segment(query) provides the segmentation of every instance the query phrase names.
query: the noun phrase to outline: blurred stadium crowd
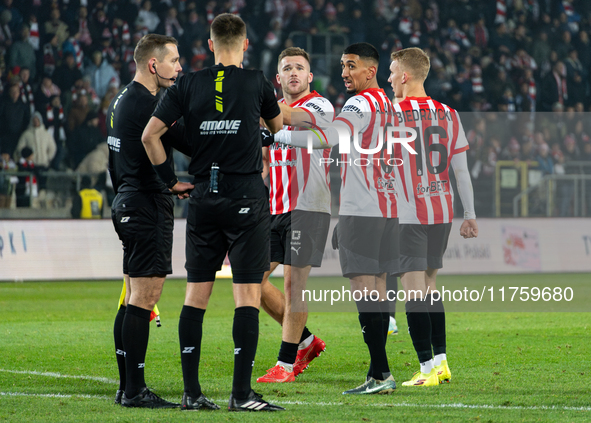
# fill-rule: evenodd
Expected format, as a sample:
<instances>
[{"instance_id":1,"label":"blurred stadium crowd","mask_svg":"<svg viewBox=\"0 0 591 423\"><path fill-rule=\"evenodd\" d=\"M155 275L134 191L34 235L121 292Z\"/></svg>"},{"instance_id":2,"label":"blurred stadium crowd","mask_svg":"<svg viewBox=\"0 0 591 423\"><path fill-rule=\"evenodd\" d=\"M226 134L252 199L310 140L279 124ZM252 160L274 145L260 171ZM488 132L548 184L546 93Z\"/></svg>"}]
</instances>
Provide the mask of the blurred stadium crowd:
<instances>
[{"instance_id":1,"label":"blurred stadium crowd","mask_svg":"<svg viewBox=\"0 0 591 423\"><path fill-rule=\"evenodd\" d=\"M582 118L591 106L591 2L587 0L295 0L201 0L0 0L0 150L4 169L26 166L22 153L24 147L34 150L30 160L37 169L72 170L95 173L107 168L106 109L118 90L134 77L133 48L142 35L153 32L177 37L184 72L194 71L213 64L213 56L207 48L210 22L221 12L239 13L247 24L250 46L245 58L245 67L261 68L275 84L275 59L286 46L303 44L309 35L316 37L345 36L345 41L333 45L336 60L312 62L318 91L332 101L338 111L346 100L338 59L344 43L369 42L377 47L381 56L379 84L392 96L387 79L390 52L413 46L424 48L431 57L431 71L425 87L429 95L462 112L472 112L463 121L471 146L469 163L476 191L491 186L497 160L536 160L543 173L569 173L568 161L591 161L591 120ZM311 53L322 44L314 40Z\"/></svg>"}]
</instances>

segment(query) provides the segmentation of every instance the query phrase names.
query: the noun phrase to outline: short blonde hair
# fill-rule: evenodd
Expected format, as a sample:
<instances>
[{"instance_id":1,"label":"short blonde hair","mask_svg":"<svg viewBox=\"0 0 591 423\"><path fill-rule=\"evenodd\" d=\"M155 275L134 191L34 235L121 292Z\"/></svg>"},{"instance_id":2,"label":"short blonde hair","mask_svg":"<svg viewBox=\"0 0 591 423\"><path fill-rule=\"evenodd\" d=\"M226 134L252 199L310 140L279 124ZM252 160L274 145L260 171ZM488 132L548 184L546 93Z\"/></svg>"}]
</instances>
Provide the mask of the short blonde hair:
<instances>
[{"instance_id":1,"label":"short blonde hair","mask_svg":"<svg viewBox=\"0 0 591 423\"><path fill-rule=\"evenodd\" d=\"M420 48L413 47L393 52L390 57L392 61L397 61L402 70L408 72L413 76L422 81L426 79L430 69L430 60L427 54Z\"/></svg>"}]
</instances>

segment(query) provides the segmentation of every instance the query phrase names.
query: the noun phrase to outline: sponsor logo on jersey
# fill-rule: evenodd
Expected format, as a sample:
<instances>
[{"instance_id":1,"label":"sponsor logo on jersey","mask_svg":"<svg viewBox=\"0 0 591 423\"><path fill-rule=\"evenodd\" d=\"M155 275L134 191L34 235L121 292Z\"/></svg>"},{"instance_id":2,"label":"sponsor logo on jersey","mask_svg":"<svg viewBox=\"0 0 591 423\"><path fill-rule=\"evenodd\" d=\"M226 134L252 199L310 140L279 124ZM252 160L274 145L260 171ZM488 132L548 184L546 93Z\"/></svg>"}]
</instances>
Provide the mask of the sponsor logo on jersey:
<instances>
[{"instance_id":1,"label":"sponsor logo on jersey","mask_svg":"<svg viewBox=\"0 0 591 423\"><path fill-rule=\"evenodd\" d=\"M301 231L299 230L293 230L292 233L292 240L296 241L301 239Z\"/></svg>"},{"instance_id":2,"label":"sponsor logo on jersey","mask_svg":"<svg viewBox=\"0 0 591 423\"><path fill-rule=\"evenodd\" d=\"M277 161L270 163L270 167L282 166L286 166L293 167L297 166L297 160L280 160L278 161Z\"/></svg>"},{"instance_id":3,"label":"sponsor logo on jersey","mask_svg":"<svg viewBox=\"0 0 591 423\"><path fill-rule=\"evenodd\" d=\"M345 105L347 106L343 107L342 112L351 112L355 113L361 118L365 117L364 116L363 111L362 113L361 109L356 106L352 105Z\"/></svg>"},{"instance_id":4,"label":"sponsor logo on jersey","mask_svg":"<svg viewBox=\"0 0 591 423\"><path fill-rule=\"evenodd\" d=\"M249 212L250 208L241 208L239 212L237 213L242 214L247 214Z\"/></svg>"},{"instance_id":5,"label":"sponsor logo on jersey","mask_svg":"<svg viewBox=\"0 0 591 423\"><path fill-rule=\"evenodd\" d=\"M275 142L269 146L269 149L272 150L292 150L296 148L292 146L280 143Z\"/></svg>"},{"instance_id":6,"label":"sponsor logo on jersey","mask_svg":"<svg viewBox=\"0 0 591 423\"><path fill-rule=\"evenodd\" d=\"M443 195L447 194L448 190L446 188L447 183L448 185L448 180L442 180L440 181L431 181L430 185L423 186L423 183L418 183L416 187L417 195L418 193L419 198L427 196L434 196Z\"/></svg>"},{"instance_id":7,"label":"sponsor logo on jersey","mask_svg":"<svg viewBox=\"0 0 591 423\"><path fill-rule=\"evenodd\" d=\"M377 185L378 189L382 190L393 191L395 190L395 180L393 179L387 179L379 177L377 181Z\"/></svg>"},{"instance_id":8,"label":"sponsor logo on jersey","mask_svg":"<svg viewBox=\"0 0 591 423\"><path fill-rule=\"evenodd\" d=\"M112 136L108 136L107 141L109 148L113 151L118 152L120 151L120 147L121 141L120 139Z\"/></svg>"},{"instance_id":9,"label":"sponsor logo on jersey","mask_svg":"<svg viewBox=\"0 0 591 423\"><path fill-rule=\"evenodd\" d=\"M323 110L320 106L313 102L308 102L308 103L303 106L306 107L307 107L312 109L321 116L326 116L325 112Z\"/></svg>"},{"instance_id":10,"label":"sponsor logo on jersey","mask_svg":"<svg viewBox=\"0 0 591 423\"><path fill-rule=\"evenodd\" d=\"M203 121L199 127L200 131L200 135L228 135L237 134L241 124L241 120L214 120L212 121Z\"/></svg>"}]
</instances>

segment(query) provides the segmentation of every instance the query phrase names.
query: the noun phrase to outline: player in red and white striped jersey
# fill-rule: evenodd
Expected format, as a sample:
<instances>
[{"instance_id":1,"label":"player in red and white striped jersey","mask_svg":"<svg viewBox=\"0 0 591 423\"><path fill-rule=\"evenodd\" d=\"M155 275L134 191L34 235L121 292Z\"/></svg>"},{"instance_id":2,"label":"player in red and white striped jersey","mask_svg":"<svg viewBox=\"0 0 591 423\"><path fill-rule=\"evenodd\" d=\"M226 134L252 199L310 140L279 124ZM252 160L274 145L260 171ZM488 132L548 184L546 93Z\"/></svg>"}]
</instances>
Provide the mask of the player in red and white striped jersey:
<instances>
[{"instance_id":1,"label":"player in red and white striped jersey","mask_svg":"<svg viewBox=\"0 0 591 423\"><path fill-rule=\"evenodd\" d=\"M453 200L454 194L449 181L449 166L454 156L467 150L469 146L457 112L446 105L427 97L416 97L408 96L401 102L394 105L394 126L403 126L417 128L417 139L414 143L416 155L410 154L408 150L397 145L396 149L403 161L403 166L397 168L399 188L399 218L401 224L422 224L427 225L451 223L453 216Z\"/></svg>"},{"instance_id":2,"label":"player in red and white striped jersey","mask_svg":"<svg viewBox=\"0 0 591 423\"><path fill-rule=\"evenodd\" d=\"M443 304L436 290L436 280L437 270L442 267L442 258L447 246L453 215L453 192L449 179L449 166L453 166L464 211L464 220L459 232L465 239L478 236L478 228L475 218L472 187L468 170L466 154L468 143L457 111L427 96L423 84L429 72L430 62L426 53L418 48L409 48L392 53L389 79L395 94L393 125L416 128L417 138L410 144L418 154L412 155L398 145L395 150L396 156L403 159L403 166L396 168L396 184L400 225L400 265L401 281L406 293L406 310L410 334L420 362L420 370L411 380L404 382L402 386L432 386L451 379L446 353L445 316ZM412 292L421 292L420 298L410 297Z\"/></svg>"},{"instance_id":3,"label":"player in red and white striped jersey","mask_svg":"<svg viewBox=\"0 0 591 423\"><path fill-rule=\"evenodd\" d=\"M379 148L379 135L384 133L388 115L392 113L392 105L383 90L379 88L376 77L380 57L375 47L366 43L358 43L345 48L341 60L342 76L348 93L355 94L345 105L336 120L347 125L353 138L350 154L342 156L343 166L341 170L341 202L339 212L338 236L339 254L343 275L349 278L352 291L374 290L379 292L381 301L372 304L367 298L357 303L361 328L372 360L365 384L349 390L343 394L367 394L392 392L396 385L390 372L385 347L389 321L388 304L385 300L386 286L386 274L398 272L398 224L394 180L394 166L389 166L385 143L376 153L371 154L369 150ZM357 134L358 143L353 139Z\"/></svg>"},{"instance_id":4,"label":"player in red and white striped jersey","mask_svg":"<svg viewBox=\"0 0 591 423\"><path fill-rule=\"evenodd\" d=\"M269 147L270 187L270 208L272 216L289 212L296 209L330 214L330 188L329 165L330 149L316 149L310 154L304 149L273 142ZM296 108L306 113L299 113L302 126L310 122L314 125L321 125L332 122L334 115L334 108L328 100L314 91L307 94L298 100L288 104L285 97L279 103L288 107L280 106L285 110ZM284 130L290 131L297 128L292 125L284 125ZM291 118L287 110L284 121Z\"/></svg>"},{"instance_id":5,"label":"player in red and white striped jersey","mask_svg":"<svg viewBox=\"0 0 591 423\"><path fill-rule=\"evenodd\" d=\"M357 303L361 328L371 357L371 363L365 384L344 392L344 394L363 394L388 393L395 389L395 382L390 373L385 347L389 322L388 304L386 300L386 273L398 273L399 267L398 225L394 175L395 160L387 152L387 148L382 136L393 110L391 102L377 84L376 75L380 56L374 46L367 43L356 43L346 48L341 58L342 76L348 93L355 94L345 105L334 123L313 134L309 131L280 131L274 138L285 144L306 147L309 141L313 148L325 148L338 142L341 132L350 135L352 140L348 154L343 154L337 165L342 166L341 201L337 237L341 267L344 276L349 278L354 297L361 298ZM366 293L378 291L379 298L372 298Z\"/></svg>"},{"instance_id":6,"label":"player in red and white striped jersey","mask_svg":"<svg viewBox=\"0 0 591 423\"><path fill-rule=\"evenodd\" d=\"M397 214L396 200L394 186L394 166L388 165L389 157L382 139L378 141L379 133L383 133L388 117L392 115L392 104L383 90L378 87L364 89L348 100L339 115L335 120L346 124L352 134L358 134L360 147L367 150L376 149L381 141L383 147L375 154L368 154L352 147L350 153L341 155L341 200L339 215L346 216L358 216L396 218Z\"/></svg>"},{"instance_id":7,"label":"player in red and white striped jersey","mask_svg":"<svg viewBox=\"0 0 591 423\"><path fill-rule=\"evenodd\" d=\"M301 299L311 267L320 267L330 224L330 189L329 166L330 149L316 150L311 154L304 149L275 142L263 149L263 156L268 159L270 182L270 208L272 216L271 231L271 262L270 269L263 278L261 304L266 311L283 326L282 341L276 365L268 370L267 374L257 379L258 383L271 383L290 382L308 366L309 362L320 354L325 348L324 342L310 333L306 326L307 306ZM281 84L284 96L279 105L284 111L284 131L291 131L302 125L306 127L324 125L333 121L334 109L330 102L314 91L310 93L310 86L313 76L310 70L309 56L303 49L291 47L285 50L279 55L277 80ZM284 295L267 279L280 263L284 265Z\"/></svg>"}]
</instances>

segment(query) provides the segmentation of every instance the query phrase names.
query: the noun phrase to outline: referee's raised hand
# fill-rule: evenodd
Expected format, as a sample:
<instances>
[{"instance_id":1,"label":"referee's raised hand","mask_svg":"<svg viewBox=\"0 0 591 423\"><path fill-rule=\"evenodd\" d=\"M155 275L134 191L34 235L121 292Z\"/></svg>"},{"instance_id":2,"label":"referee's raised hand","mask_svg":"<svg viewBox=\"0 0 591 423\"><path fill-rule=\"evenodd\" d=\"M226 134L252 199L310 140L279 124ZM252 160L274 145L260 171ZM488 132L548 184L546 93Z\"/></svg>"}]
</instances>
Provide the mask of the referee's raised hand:
<instances>
[{"instance_id":1,"label":"referee's raised hand","mask_svg":"<svg viewBox=\"0 0 591 423\"><path fill-rule=\"evenodd\" d=\"M194 189L194 185L188 182L183 182L179 181L171 188L168 189L180 199L184 199L189 198L191 189Z\"/></svg>"}]
</instances>

